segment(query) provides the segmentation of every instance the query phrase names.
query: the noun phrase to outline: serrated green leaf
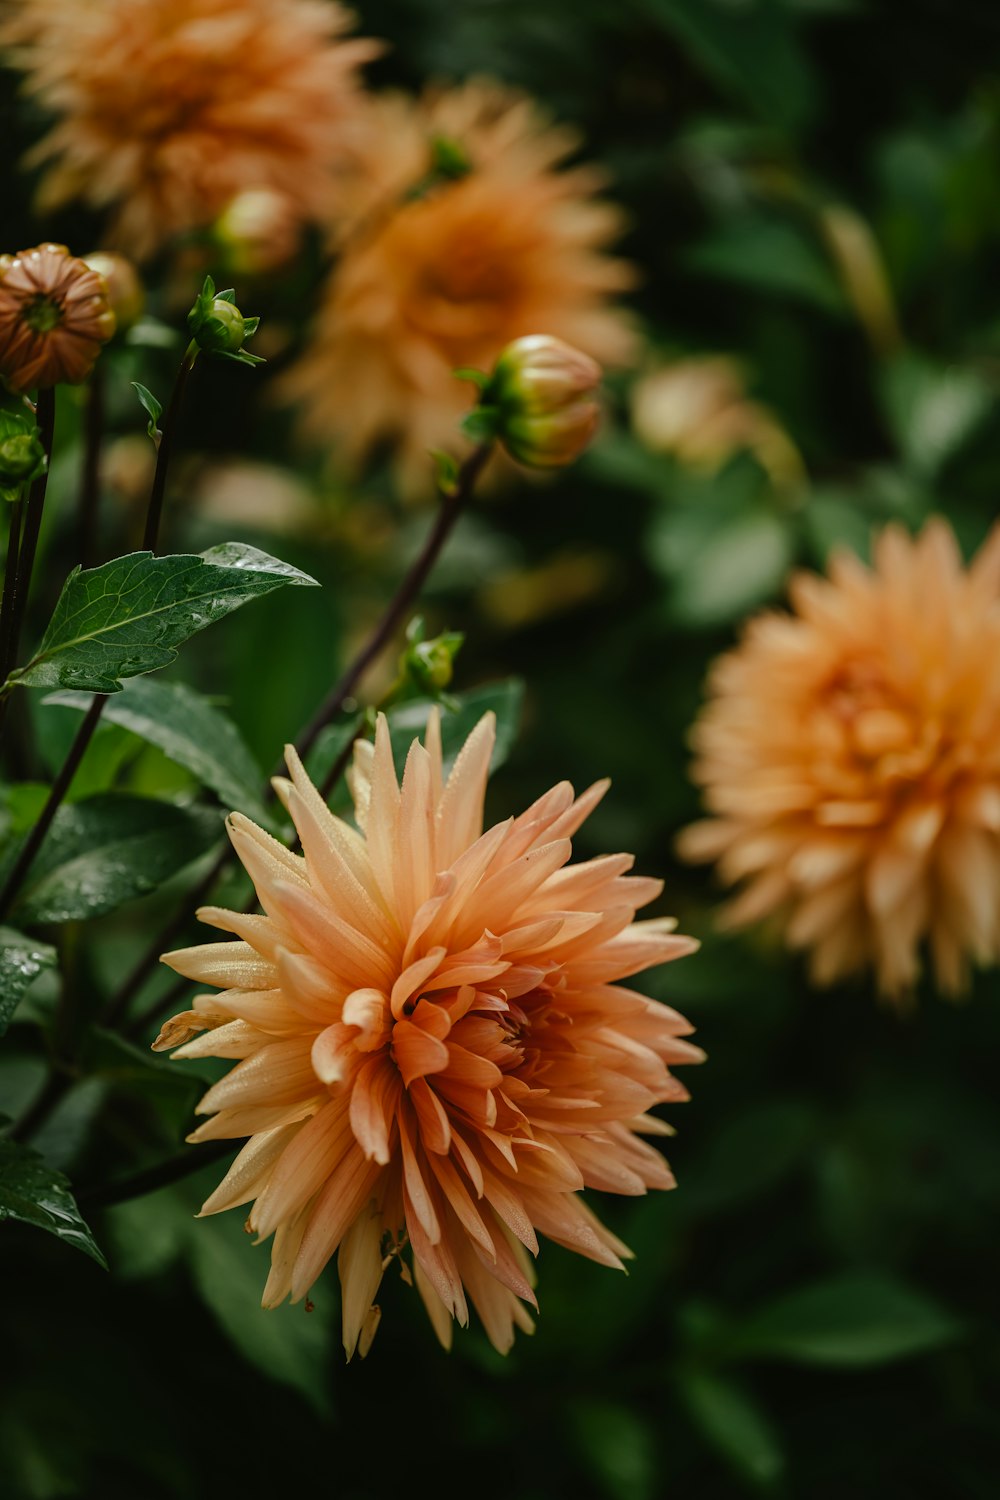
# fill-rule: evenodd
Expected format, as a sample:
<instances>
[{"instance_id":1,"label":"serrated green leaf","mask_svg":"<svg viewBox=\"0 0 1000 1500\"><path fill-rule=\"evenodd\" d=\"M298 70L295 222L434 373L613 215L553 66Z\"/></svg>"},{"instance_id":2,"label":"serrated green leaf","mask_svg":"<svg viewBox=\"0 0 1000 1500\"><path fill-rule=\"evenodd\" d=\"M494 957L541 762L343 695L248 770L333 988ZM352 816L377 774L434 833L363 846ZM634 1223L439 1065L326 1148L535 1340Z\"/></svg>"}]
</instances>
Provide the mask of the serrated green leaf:
<instances>
[{"instance_id":1,"label":"serrated green leaf","mask_svg":"<svg viewBox=\"0 0 1000 1500\"><path fill-rule=\"evenodd\" d=\"M17 1006L31 985L41 972L54 966L57 952L50 945L26 936L9 927L0 926L0 1036L4 1035Z\"/></svg>"},{"instance_id":2,"label":"serrated green leaf","mask_svg":"<svg viewBox=\"0 0 1000 1500\"><path fill-rule=\"evenodd\" d=\"M223 833L219 813L207 808L183 808L149 798L103 794L60 808L30 871L15 907L20 922L58 922L87 919L109 912L127 901L152 890L211 847ZM6 866L16 856L17 846L7 851Z\"/></svg>"},{"instance_id":3,"label":"serrated green leaf","mask_svg":"<svg viewBox=\"0 0 1000 1500\"><path fill-rule=\"evenodd\" d=\"M677 1378L680 1394L706 1441L743 1477L764 1488L769 1488L779 1480L786 1463L777 1433L756 1403L741 1387L729 1378L703 1371L685 1370Z\"/></svg>"},{"instance_id":4,"label":"serrated green leaf","mask_svg":"<svg viewBox=\"0 0 1000 1500\"><path fill-rule=\"evenodd\" d=\"M882 1364L954 1342L962 1331L956 1319L937 1303L883 1272L849 1272L797 1289L762 1308L734 1333L729 1351L733 1357L781 1359L807 1365L852 1368Z\"/></svg>"},{"instance_id":5,"label":"serrated green leaf","mask_svg":"<svg viewBox=\"0 0 1000 1500\"><path fill-rule=\"evenodd\" d=\"M80 1213L66 1178L31 1149L9 1139L0 1139L0 1222L14 1220L44 1229L72 1247L81 1250L107 1270L107 1263Z\"/></svg>"},{"instance_id":6,"label":"serrated green leaf","mask_svg":"<svg viewBox=\"0 0 1000 1500\"><path fill-rule=\"evenodd\" d=\"M106 704L102 719L118 725L161 749L172 760L192 773L202 784L215 792L227 810L239 810L260 823L269 823L270 816L261 799L259 789L263 776L237 727L220 709L187 685L137 676ZM92 701L89 694L66 690L47 696L43 703L86 711Z\"/></svg>"},{"instance_id":7,"label":"serrated green leaf","mask_svg":"<svg viewBox=\"0 0 1000 1500\"><path fill-rule=\"evenodd\" d=\"M316 586L314 578L251 547L229 542L202 553L155 557L150 551L130 554L89 570L74 569L65 585L38 651L26 667L11 674L10 683L38 687L67 687L103 693L120 692L123 679L162 668L176 658L176 647L195 633L249 601L286 584Z\"/></svg>"}]
</instances>

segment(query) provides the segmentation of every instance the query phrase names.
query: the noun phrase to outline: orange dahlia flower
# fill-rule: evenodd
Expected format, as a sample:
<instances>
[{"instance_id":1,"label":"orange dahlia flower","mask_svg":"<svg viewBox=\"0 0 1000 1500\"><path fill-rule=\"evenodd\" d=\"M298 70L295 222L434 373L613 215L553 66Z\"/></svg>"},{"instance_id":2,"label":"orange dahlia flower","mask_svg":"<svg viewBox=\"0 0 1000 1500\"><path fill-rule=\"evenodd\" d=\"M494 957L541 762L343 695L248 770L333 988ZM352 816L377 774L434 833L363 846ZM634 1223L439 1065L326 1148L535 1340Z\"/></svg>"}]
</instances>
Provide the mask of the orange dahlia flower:
<instances>
[{"instance_id":1,"label":"orange dahlia flower","mask_svg":"<svg viewBox=\"0 0 1000 1500\"><path fill-rule=\"evenodd\" d=\"M825 985L872 966L885 995L902 998L918 978L920 944L927 939L939 988L953 994L968 984L968 959L987 964L1000 957L1000 534L998 529L966 570L949 526L934 519L916 539L891 526L877 540L872 569L845 551L831 559L828 580L801 573L791 581L792 615L768 612L751 622L739 646L716 663L709 680L709 699L693 731L694 771L713 817L684 831L681 850L690 859L717 859L724 881L746 883L726 912L730 925L742 925L772 915L792 948L808 949L813 980Z\"/></svg>"},{"instance_id":2,"label":"orange dahlia flower","mask_svg":"<svg viewBox=\"0 0 1000 1500\"><path fill-rule=\"evenodd\" d=\"M79 383L87 378L103 345L115 332L116 323L104 277L81 259L71 256L64 245L44 244L13 256L0 257L0 377L10 390L19 394L35 387L49 387L61 383Z\"/></svg>"},{"instance_id":3,"label":"orange dahlia flower","mask_svg":"<svg viewBox=\"0 0 1000 1500\"><path fill-rule=\"evenodd\" d=\"M499 87L478 82L416 104L393 97L374 106L364 178L355 191L354 221L316 319L312 342L285 384L289 397L303 402L303 427L352 465L383 441L397 448L404 478L418 488L428 468L426 450L450 444L471 396L452 373L463 366L488 371L505 345L526 334L552 333L604 364L626 364L634 352L634 335L626 316L609 300L633 283L631 268L604 252L623 226L619 210L595 196L604 179L591 167L559 168L578 143L573 133L550 126L526 98ZM434 175L434 142L443 143L470 168L463 176Z\"/></svg>"},{"instance_id":4,"label":"orange dahlia flower","mask_svg":"<svg viewBox=\"0 0 1000 1500\"><path fill-rule=\"evenodd\" d=\"M275 783L301 838L303 854L295 856L240 814L229 818L230 835L267 914L253 917L207 907L200 917L240 939L171 953L166 961L188 978L226 988L166 1025L156 1047L179 1046L177 1055L242 1059L202 1100L198 1112L212 1116L190 1139L251 1137L201 1212L212 1213L253 1200L247 1227L274 1242L264 1306L304 1297L336 1251L342 1284L344 1348L366 1352L377 1323L376 1295L384 1270L410 1247L413 1277L440 1340L448 1345L453 1317L465 1324L471 1300L496 1348L509 1349L516 1325L529 1330L536 1231L603 1264L618 1267L627 1251L576 1195L585 1185L629 1195L674 1185L666 1162L641 1136L668 1133L649 1108L687 1096L669 1066L699 1060L702 1053L681 1039L691 1028L676 1012L618 984L621 979L693 950L666 919L634 923L635 910L659 894L660 881L627 876L633 859L619 854L567 867L573 835L607 788L601 782L579 797L563 782L521 815L483 831L483 799L494 736L493 715L483 717L445 781L436 713L422 744L413 742L399 786L384 717L373 744L359 744L352 785L359 831L332 815L289 748L290 780Z\"/></svg>"},{"instance_id":5,"label":"orange dahlia flower","mask_svg":"<svg viewBox=\"0 0 1000 1500\"><path fill-rule=\"evenodd\" d=\"M59 120L28 161L50 163L41 187L41 206L48 210L74 198L113 212L108 241L138 258L146 258L176 234L209 225L236 194L248 188L280 190L304 219L327 214L339 171L349 155L359 113L358 67L379 50L370 40L342 39L353 18L338 5L317 0L24 0L17 0L0 33L0 41L27 75L27 86Z\"/></svg>"}]
</instances>

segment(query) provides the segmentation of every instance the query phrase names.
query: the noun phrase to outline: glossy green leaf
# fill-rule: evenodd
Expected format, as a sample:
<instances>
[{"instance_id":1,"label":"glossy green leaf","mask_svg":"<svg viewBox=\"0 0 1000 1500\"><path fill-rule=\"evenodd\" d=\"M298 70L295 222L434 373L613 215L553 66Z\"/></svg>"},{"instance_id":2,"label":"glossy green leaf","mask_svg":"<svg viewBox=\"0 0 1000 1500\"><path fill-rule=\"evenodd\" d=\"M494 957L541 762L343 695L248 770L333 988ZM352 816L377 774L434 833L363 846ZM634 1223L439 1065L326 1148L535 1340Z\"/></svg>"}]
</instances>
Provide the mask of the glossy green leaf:
<instances>
[{"instance_id":1,"label":"glossy green leaf","mask_svg":"<svg viewBox=\"0 0 1000 1500\"><path fill-rule=\"evenodd\" d=\"M82 1218L66 1178L47 1164L34 1150L8 1139L0 1139L0 1222L14 1220L35 1226L55 1235L66 1244L82 1251L107 1270L107 1264L88 1227Z\"/></svg>"},{"instance_id":2,"label":"glossy green leaf","mask_svg":"<svg viewBox=\"0 0 1000 1500\"><path fill-rule=\"evenodd\" d=\"M54 966L56 959L56 949L3 925L0 929L0 1037L5 1033L13 1013L28 989L41 972Z\"/></svg>"},{"instance_id":3,"label":"glossy green leaf","mask_svg":"<svg viewBox=\"0 0 1000 1500\"><path fill-rule=\"evenodd\" d=\"M732 1379L704 1371L684 1370L678 1378L679 1392L707 1443L723 1457L743 1478L764 1489L772 1487L780 1478L785 1466L785 1459L777 1433L756 1402Z\"/></svg>"},{"instance_id":4,"label":"glossy green leaf","mask_svg":"<svg viewBox=\"0 0 1000 1500\"><path fill-rule=\"evenodd\" d=\"M207 808L183 808L153 799L121 795L103 794L60 809L31 869L15 908L20 922L57 922L86 919L109 912L127 901L152 890L211 847L223 835L219 813Z\"/></svg>"},{"instance_id":5,"label":"glossy green leaf","mask_svg":"<svg viewBox=\"0 0 1000 1500\"><path fill-rule=\"evenodd\" d=\"M182 683L165 683L154 678L135 677L106 705L102 718L129 730L160 749L173 761L191 772L202 784L216 793L226 810L238 810L263 823L270 819L259 794L263 775L235 724L205 697ZM48 696L43 702L87 711L91 702L89 694L65 690Z\"/></svg>"},{"instance_id":6,"label":"glossy green leaf","mask_svg":"<svg viewBox=\"0 0 1000 1500\"><path fill-rule=\"evenodd\" d=\"M66 582L38 651L26 667L11 674L10 682L37 687L68 687L102 693L120 692L123 679L164 667L176 658L176 647L196 632L249 601L286 584L314 586L315 580L296 569L244 544L226 543L202 553L155 557L149 551L130 554L89 570L75 569Z\"/></svg>"},{"instance_id":7,"label":"glossy green leaf","mask_svg":"<svg viewBox=\"0 0 1000 1500\"><path fill-rule=\"evenodd\" d=\"M729 1351L735 1356L779 1359L809 1365L852 1368L883 1364L954 1342L962 1334L960 1324L944 1307L885 1273L850 1272L797 1289L759 1310L735 1334Z\"/></svg>"}]
</instances>

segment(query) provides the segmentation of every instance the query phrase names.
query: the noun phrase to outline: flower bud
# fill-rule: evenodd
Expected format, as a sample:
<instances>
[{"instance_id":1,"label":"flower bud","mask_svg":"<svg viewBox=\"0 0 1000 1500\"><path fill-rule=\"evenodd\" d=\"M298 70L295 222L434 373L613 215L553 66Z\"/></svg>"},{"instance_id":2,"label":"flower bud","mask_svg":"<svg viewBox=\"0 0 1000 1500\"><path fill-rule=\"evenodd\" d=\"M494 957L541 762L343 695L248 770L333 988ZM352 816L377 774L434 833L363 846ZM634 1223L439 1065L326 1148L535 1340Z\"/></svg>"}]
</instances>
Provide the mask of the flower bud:
<instances>
[{"instance_id":1,"label":"flower bud","mask_svg":"<svg viewBox=\"0 0 1000 1500\"><path fill-rule=\"evenodd\" d=\"M591 442L599 422L599 407L591 397L600 383L601 369L593 359L553 336L535 335L515 340L503 352L482 392L482 406L497 409L496 434L514 459L533 468L562 467L574 461Z\"/></svg>"},{"instance_id":2,"label":"flower bud","mask_svg":"<svg viewBox=\"0 0 1000 1500\"><path fill-rule=\"evenodd\" d=\"M193 345L209 354L247 364L257 364L263 361L245 351L243 345L257 330L259 318L245 318L236 306L232 288L217 294L213 280L208 276L188 315L188 324L192 337Z\"/></svg>"},{"instance_id":3,"label":"flower bud","mask_svg":"<svg viewBox=\"0 0 1000 1500\"><path fill-rule=\"evenodd\" d=\"M400 659L400 678L397 691L408 683L419 692L436 699L451 683L454 667L454 660L465 639L460 632L445 632L429 640L424 639L424 621L417 616L407 629L407 647Z\"/></svg>"},{"instance_id":4,"label":"flower bud","mask_svg":"<svg viewBox=\"0 0 1000 1500\"><path fill-rule=\"evenodd\" d=\"M299 245L300 223L292 202L285 194L268 188L255 188L238 193L229 203L215 223L214 238L224 256L227 269L237 275L257 275L278 269L292 259Z\"/></svg>"},{"instance_id":5,"label":"flower bud","mask_svg":"<svg viewBox=\"0 0 1000 1500\"><path fill-rule=\"evenodd\" d=\"M104 278L111 307L116 319L116 332L123 335L138 322L145 308L145 291L136 269L132 262L116 252L95 251L84 257L85 263Z\"/></svg>"},{"instance_id":6,"label":"flower bud","mask_svg":"<svg viewBox=\"0 0 1000 1500\"><path fill-rule=\"evenodd\" d=\"M0 410L0 496L9 499L16 498L22 485L33 480L43 472L46 466L46 454L36 425L19 413Z\"/></svg>"},{"instance_id":7,"label":"flower bud","mask_svg":"<svg viewBox=\"0 0 1000 1500\"><path fill-rule=\"evenodd\" d=\"M47 388L60 383L79 383L87 378L104 344L115 332L115 318L103 278L81 259L71 256L64 245L44 244L12 256L0 256L0 377L11 391L19 394L34 387Z\"/></svg>"}]
</instances>

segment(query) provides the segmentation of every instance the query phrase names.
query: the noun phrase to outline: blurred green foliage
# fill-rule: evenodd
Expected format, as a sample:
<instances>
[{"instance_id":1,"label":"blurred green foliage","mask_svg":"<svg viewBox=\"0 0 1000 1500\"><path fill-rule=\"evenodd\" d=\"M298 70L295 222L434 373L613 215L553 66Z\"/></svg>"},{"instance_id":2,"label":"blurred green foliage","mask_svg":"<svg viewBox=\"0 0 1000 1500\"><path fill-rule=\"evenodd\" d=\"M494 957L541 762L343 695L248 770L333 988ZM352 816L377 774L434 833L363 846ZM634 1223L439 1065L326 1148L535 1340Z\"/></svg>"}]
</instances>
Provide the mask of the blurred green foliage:
<instances>
[{"instance_id":1,"label":"blurred green foliage","mask_svg":"<svg viewBox=\"0 0 1000 1500\"><path fill-rule=\"evenodd\" d=\"M659 356L729 353L802 456L807 481L781 490L751 452L733 452L712 474L640 447L629 426L626 382L616 384L603 439L579 467L544 487L522 482L487 498L460 530L422 605L429 629L465 633L450 690L525 678L521 736L490 790L496 815L519 809L555 781L613 775L615 787L578 840L582 855L633 848L642 873L667 873L662 909L704 940L701 954L652 977L657 993L690 1015L709 1054L669 1149L678 1191L600 1208L638 1255L626 1279L545 1245L540 1260L540 1327L503 1361L475 1328L442 1354L407 1288L387 1285L383 1324L367 1361L342 1367L334 1274L319 1283L314 1309L257 1310L267 1251L251 1249L236 1215L193 1222L219 1166L106 1210L98 1186L176 1154L212 1064L166 1063L95 1025L104 1000L186 889L182 876L96 922L93 946L70 924L60 958L86 1031L86 1071L36 1138L55 1200L65 1171L113 1274L26 1225L3 1224L5 1396L0 1414L0 1488L9 1497L202 1497L331 1487L340 1500L463 1489L521 1500L658 1500L684 1486L708 1497L991 1497L1000 1456L996 1416L1000 1143L994 1061L1000 1041L1000 985L987 973L961 1008L924 993L912 1016L885 1013L866 984L812 994L796 962L758 939L717 936L712 879L674 864L671 838L697 812L684 746L706 668L751 608L779 599L792 564L821 565L834 544L866 551L873 526L943 511L971 549L993 521L1000 484L1000 317L995 266L1000 219L1000 12L985 0L622 0L374 1L358 5L365 31L392 43L373 73L380 86L489 72L521 85L579 128L631 214L626 249L644 274L635 302ZM187 417L183 476L168 522L172 549L195 552L231 537L233 522L212 514L212 463L229 454L297 468L309 501L307 525L250 520L234 529L318 578L323 590L285 590L216 628L161 681L120 694L71 790L67 826L112 787L136 797L191 800L201 779L223 800L260 776L319 700L419 543L427 517L401 511L381 473L352 490L295 455L261 373L215 370ZM0 1055L0 1091L12 1116L38 1091L59 1011L50 950L40 941L24 961L38 967ZM178 350L132 347L119 353L107 399L114 432L140 431L130 378L165 390ZM25 177L6 188L8 247L56 236L82 248L95 229L85 217L33 221ZM54 602L73 555L71 498L46 519L39 623ZM78 703L32 704L33 739L51 775L78 723ZM78 397L63 391L52 490L72 498L80 447ZM265 319L303 317L313 290L309 269L254 301ZM220 691L237 727L211 781L197 755ZM37 814L44 788L4 788L0 817L13 837ZM6 78L0 120L12 154L38 133ZM126 487L108 489L107 534L122 548L140 523ZM833 247L836 207L871 232L858 264ZM170 737L157 695L209 694ZM183 864L201 849L193 821L218 818L208 802L184 812ZM884 263L888 296L871 300L870 247ZM495 685L510 726L520 689ZM0 1166L0 1219L15 1188ZM343 739L316 747L331 765Z\"/></svg>"}]
</instances>

